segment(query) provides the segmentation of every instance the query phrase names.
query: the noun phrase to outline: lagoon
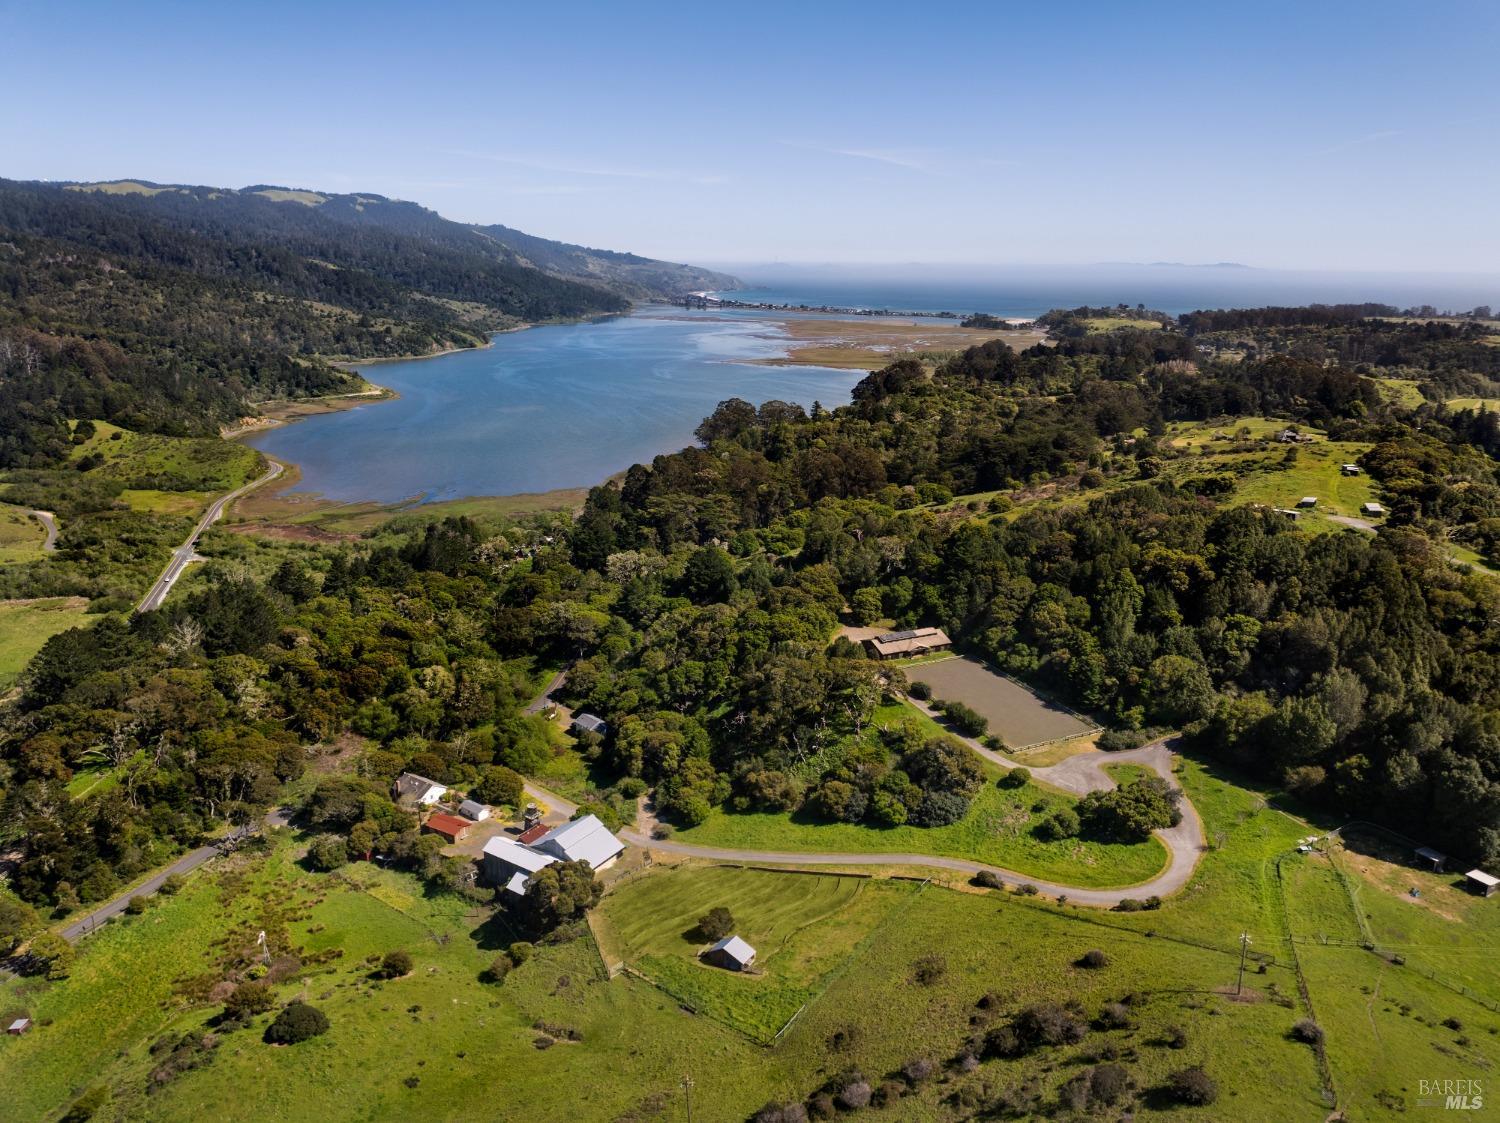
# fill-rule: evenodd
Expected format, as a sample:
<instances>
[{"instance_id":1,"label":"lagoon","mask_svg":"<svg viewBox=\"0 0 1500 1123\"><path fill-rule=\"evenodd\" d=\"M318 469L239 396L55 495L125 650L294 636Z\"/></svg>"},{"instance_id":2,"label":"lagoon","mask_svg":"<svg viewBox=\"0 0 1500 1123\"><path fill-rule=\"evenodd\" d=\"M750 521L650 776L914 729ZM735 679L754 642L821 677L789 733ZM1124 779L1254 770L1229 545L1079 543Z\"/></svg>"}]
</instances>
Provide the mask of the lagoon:
<instances>
[{"instance_id":1,"label":"lagoon","mask_svg":"<svg viewBox=\"0 0 1500 1123\"><path fill-rule=\"evenodd\" d=\"M739 396L757 404L768 399L832 406L845 404L863 372L804 366L765 366L745 361L785 356L782 332L775 322L689 313L653 306L630 315L592 323L542 326L496 336L489 347L418 360L372 364L359 368L369 380L398 392L399 398L316 416L260 432L245 440L267 454L300 466L299 490L337 501L430 502L473 496L522 494L593 485L636 463L694 443L693 431L721 400Z\"/></svg>"}]
</instances>

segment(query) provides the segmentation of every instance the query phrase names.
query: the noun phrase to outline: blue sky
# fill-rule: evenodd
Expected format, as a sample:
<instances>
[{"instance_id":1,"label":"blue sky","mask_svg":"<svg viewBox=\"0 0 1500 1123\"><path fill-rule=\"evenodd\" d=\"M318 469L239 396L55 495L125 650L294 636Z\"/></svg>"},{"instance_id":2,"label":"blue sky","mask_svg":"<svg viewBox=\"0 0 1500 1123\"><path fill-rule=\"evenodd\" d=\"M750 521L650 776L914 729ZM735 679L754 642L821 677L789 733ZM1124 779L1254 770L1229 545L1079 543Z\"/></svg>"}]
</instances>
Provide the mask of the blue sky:
<instances>
[{"instance_id":1,"label":"blue sky","mask_svg":"<svg viewBox=\"0 0 1500 1123\"><path fill-rule=\"evenodd\" d=\"M1500 268L1500 5L1478 2L1125 3L1009 4L832 3L646 4L129 3L0 3L0 175L51 179L137 178L234 186L263 182L410 197L457 219L504 223L546 236L692 261L1067 263L1120 260L1233 261L1279 267L1491 271Z\"/></svg>"}]
</instances>

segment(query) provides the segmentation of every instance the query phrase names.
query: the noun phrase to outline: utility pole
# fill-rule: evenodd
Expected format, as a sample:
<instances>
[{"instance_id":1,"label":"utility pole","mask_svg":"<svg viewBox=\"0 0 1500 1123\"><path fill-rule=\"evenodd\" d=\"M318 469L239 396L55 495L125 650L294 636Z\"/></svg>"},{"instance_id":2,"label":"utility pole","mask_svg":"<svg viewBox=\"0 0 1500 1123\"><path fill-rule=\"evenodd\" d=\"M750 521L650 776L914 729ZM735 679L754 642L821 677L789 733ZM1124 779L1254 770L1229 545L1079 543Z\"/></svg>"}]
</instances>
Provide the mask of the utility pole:
<instances>
[{"instance_id":1,"label":"utility pole","mask_svg":"<svg viewBox=\"0 0 1500 1123\"><path fill-rule=\"evenodd\" d=\"M1243 977L1247 952L1251 939L1248 934L1242 932L1240 938L1241 952L1236 992L1238 997L1242 992Z\"/></svg>"},{"instance_id":2,"label":"utility pole","mask_svg":"<svg viewBox=\"0 0 1500 1123\"><path fill-rule=\"evenodd\" d=\"M691 1092L694 1085L694 1081L690 1075L686 1075L682 1078L681 1085L685 1094L687 1123L692 1123Z\"/></svg>"}]
</instances>

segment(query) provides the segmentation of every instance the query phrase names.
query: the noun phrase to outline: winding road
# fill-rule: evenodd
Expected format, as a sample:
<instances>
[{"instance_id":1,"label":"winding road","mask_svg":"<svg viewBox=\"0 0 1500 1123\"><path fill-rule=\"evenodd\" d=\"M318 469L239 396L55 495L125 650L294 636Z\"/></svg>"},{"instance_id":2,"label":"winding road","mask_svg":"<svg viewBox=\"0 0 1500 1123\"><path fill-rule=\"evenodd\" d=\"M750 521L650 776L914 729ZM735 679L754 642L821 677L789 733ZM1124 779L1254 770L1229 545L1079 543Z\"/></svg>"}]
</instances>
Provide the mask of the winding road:
<instances>
[{"instance_id":1,"label":"winding road","mask_svg":"<svg viewBox=\"0 0 1500 1123\"><path fill-rule=\"evenodd\" d=\"M1172 895L1186 886L1207 846L1201 817L1186 796L1178 803L1183 817L1177 825L1154 833L1168 851L1168 863L1154 878L1133 886L1105 889L1081 887L1041 879L989 864L945 856L904 853L767 851L703 846L652 837L657 822L645 798L639 803L636 824L618 833L624 841L643 849L711 860L787 866L903 866L944 869L970 874L989 872L1010 888L1029 883L1045 894L1066 898L1070 902L1110 908L1125 899ZM1104 770L1105 765L1134 764L1145 766L1177 789L1173 768L1175 738L1165 738L1133 750L1118 752L1091 751L1072 756L1052 766L1028 768L1034 779L1077 795L1114 788L1117 784ZM527 780L525 793L550 808L549 820L565 821L578 809L576 804ZM1024 766L968 738L958 737L977 753L1006 769ZM547 698L560 685L561 673L541 696Z\"/></svg>"},{"instance_id":2,"label":"winding road","mask_svg":"<svg viewBox=\"0 0 1500 1123\"><path fill-rule=\"evenodd\" d=\"M39 520L45 530L45 539L41 548L45 551L50 552L55 551L58 532L54 512L39 510L32 510L30 514Z\"/></svg>"},{"instance_id":3,"label":"winding road","mask_svg":"<svg viewBox=\"0 0 1500 1123\"><path fill-rule=\"evenodd\" d=\"M228 505L245 494L277 478L283 473L284 465L272 459L265 474L215 500L201 518L186 541L176 549L166 567L138 606L137 611L142 613L158 610L187 565L197 558L195 551L201 535L220 518Z\"/></svg>"}]
</instances>

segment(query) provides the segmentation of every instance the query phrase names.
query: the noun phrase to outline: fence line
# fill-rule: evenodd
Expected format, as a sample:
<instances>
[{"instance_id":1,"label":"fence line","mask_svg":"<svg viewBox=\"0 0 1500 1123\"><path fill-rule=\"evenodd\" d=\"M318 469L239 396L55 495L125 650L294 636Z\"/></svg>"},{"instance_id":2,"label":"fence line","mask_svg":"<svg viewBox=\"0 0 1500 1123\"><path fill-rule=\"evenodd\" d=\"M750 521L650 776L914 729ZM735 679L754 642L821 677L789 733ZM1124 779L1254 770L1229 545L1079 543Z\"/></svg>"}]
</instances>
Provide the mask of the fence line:
<instances>
[{"instance_id":1,"label":"fence line","mask_svg":"<svg viewBox=\"0 0 1500 1123\"><path fill-rule=\"evenodd\" d=\"M1316 1015L1307 981L1297 953L1297 946L1292 930L1282 866L1285 855L1276 859L1277 888L1284 930L1300 994L1310 1017L1316 1022ZM1313 1045L1325 1099L1330 1107L1336 1108L1339 1103L1331 1069L1323 1040L1319 1040Z\"/></svg>"}]
</instances>

